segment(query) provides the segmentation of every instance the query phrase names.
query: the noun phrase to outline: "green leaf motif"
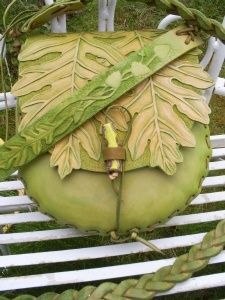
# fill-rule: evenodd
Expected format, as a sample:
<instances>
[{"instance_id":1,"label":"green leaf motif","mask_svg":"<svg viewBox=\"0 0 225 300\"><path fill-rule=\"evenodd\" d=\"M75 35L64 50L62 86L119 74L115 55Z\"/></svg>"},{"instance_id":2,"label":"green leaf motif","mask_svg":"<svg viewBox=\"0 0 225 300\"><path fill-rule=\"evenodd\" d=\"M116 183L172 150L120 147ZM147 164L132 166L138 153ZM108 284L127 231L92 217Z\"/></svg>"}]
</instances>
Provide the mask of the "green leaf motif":
<instances>
[{"instance_id":1,"label":"green leaf motif","mask_svg":"<svg viewBox=\"0 0 225 300\"><path fill-rule=\"evenodd\" d=\"M105 82L106 84L114 89L117 89L120 85L122 80L122 76L120 72L121 71L117 71L115 72L114 72L110 75L108 77Z\"/></svg>"},{"instance_id":2,"label":"green leaf motif","mask_svg":"<svg viewBox=\"0 0 225 300\"><path fill-rule=\"evenodd\" d=\"M170 52L170 48L169 46L165 44L166 45L159 45L154 48L154 51L157 56L161 59L163 59L168 56L169 52Z\"/></svg>"},{"instance_id":3,"label":"green leaf motif","mask_svg":"<svg viewBox=\"0 0 225 300\"><path fill-rule=\"evenodd\" d=\"M145 65L139 62L133 62L131 67L131 71L134 76L141 76L149 73L150 69Z\"/></svg>"}]
</instances>

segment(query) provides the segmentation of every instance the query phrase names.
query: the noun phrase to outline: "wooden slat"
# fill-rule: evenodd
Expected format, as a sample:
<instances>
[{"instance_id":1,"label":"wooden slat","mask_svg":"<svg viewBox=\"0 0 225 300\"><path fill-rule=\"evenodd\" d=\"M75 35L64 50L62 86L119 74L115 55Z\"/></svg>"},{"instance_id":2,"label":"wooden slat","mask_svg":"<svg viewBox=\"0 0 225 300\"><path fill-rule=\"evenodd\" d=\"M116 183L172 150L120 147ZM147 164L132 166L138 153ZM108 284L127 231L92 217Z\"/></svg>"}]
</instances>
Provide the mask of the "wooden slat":
<instances>
[{"instance_id":1,"label":"wooden slat","mask_svg":"<svg viewBox=\"0 0 225 300\"><path fill-rule=\"evenodd\" d=\"M89 236L94 234L83 232L74 228L66 228L64 229L46 230L30 232L9 233L5 234L0 234L0 245L12 244L17 243L23 243L41 241L55 240L59 239L72 238L84 236Z\"/></svg>"},{"instance_id":2,"label":"wooden slat","mask_svg":"<svg viewBox=\"0 0 225 300\"><path fill-rule=\"evenodd\" d=\"M225 147L225 135L214 135L216 136L211 136L210 139L211 144L212 148L220 148Z\"/></svg>"},{"instance_id":3,"label":"wooden slat","mask_svg":"<svg viewBox=\"0 0 225 300\"><path fill-rule=\"evenodd\" d=\"M99 258L119 256L138 253L143 253L151 251L148 247L138 242L132 242L130 243L114 244L105 246L91 247L87 248L67 250L32 253L20 254L14 255L0 256L0 268L9 267L34 265L64 262L91 259L95 259ZM154 240L150 241L159 248L163 250L191 246L201 241L205 234L206 233L197 234L181 236L165 238Z\"/></svg>"},{"instance_id":4,"label":"wooden slat","mask_svg":"<svg viewBox=\"0 0 225 300\"><path fill-rule=\"evenodd\" d=\"M213 149L212 154L212 158L217 158L222 157L220 158L225 157L225 148L215 148L217 149Z\"/></svg>"},{"instance_id":5,"label":"wooden slat","mask_svg":"<svg viewBox=\"0 0 225 300\"><path fill-rule=\"evenodd\" d=\"M217 273L219 274L214 274L196 277L195 278L191 278L188 280L182 283L178 284L168 292L164 293L159 293L161 294L156 295L156 297L160 297L166 295L170 295L180 293L195 291L197 291L214 288L223 287L225 286L225 273ZM220 299L223 300L225 299Z\"/></svg>"},{"instance_id":6,"label":"wooden slat","mask_svg":"<svg viewBox=\"0 0 225 300\"><path fill-rule=\"evenodd\" d=\"M225 159L224 161L212 162L209 163L209 169L210 171L223 170L225 169Z\"/></svg>"},{"instance_id":7,"label":"wooden slat","mask_svg":"<svg viewBox=\"0 0 225 300\"><path fill-rule=\"evenodd\" d=\"M220 175L222 176L213 176L205 178L202 184L202 187L207 188L212 187L216 187L225 186L225 175Z\"/></svg>"},{"instance_id":8,"label":"wooden slat","mask_svg":"<svg viewBox=\"0 0 225 300\"><path fill-rule=\"evenodd\" d=\"M11 191L23 189L24 187L23 183L19 180L16 180L12 181L0 182L0 191Z\"/></svg>"},{"instance_id":9,"label":"wooden slat","mask_svg":"<svg viewBox=\"0 0 225 300\"><path fill-rule=\"evenodd\" d=\"M39 212L31 212L27 213L11 214L8 214L0 215L0 225L11 224L15 224L31 222L44 222L53 220L52 218Z\"/></svg>"},{"instance_id":10,"label":"wooden slat","mask_svg":"<svg viewBox=\"0 0 225 300\"><path fill-rule=\"evenodd\" d=\"M191 203L190 205L196 205L212 203L218 202L225 201L225 191L221 191L223 192L219 192L209 193L201 194L194 199Z\"/></svg>"},{"instance_id":11,"label":"wooden slat","mask_svg":"<svg viewBox=\"0 0 225 300\"><path fill-rule=\"evenodd\" d=\"M209 212L193 214L186 215L182 215L176 216L172 218L164 224L159 225L158 227L164 227L179 226L193 224L209 222L222 220L225 219L225 210L222 210L218 211Z\"/></svg>"},{"instance_id":12,"label":"wooden slat","mask_svg":"<svg viewBox=\"0 0 225 300\"><path fill-rule=\"evenodd\" d=\"M164 259L160 260L129 264L113 266L98 268L82 270L53 273L42 274L22 276L18 277L0 278L0 291L5 291L13 289L18 289L39 287L43 287L59 285L64 284L72 284L82 282L88 282L102 280L108 280L146 274L154 272L158 270L159 268L170 265L175 261L175 258L168 259ZM225 251L223 251L218 255L210 260L208 264L213 264L220 263L225 261Z\"/></svg>"}]
</instances>

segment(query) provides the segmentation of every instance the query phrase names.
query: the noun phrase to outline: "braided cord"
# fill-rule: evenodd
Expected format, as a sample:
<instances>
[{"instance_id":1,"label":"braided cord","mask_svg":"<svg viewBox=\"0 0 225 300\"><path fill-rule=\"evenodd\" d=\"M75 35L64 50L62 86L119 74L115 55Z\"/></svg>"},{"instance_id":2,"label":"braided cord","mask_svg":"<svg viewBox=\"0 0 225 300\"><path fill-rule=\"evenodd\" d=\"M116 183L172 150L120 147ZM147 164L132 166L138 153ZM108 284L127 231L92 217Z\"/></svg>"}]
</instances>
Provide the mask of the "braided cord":
<instances>
[{"instance_id":1,"label":"braided cord","mask_svg":"<svg viewBox=\"0 0 225 300\"><path fill-rule=\"evenodd\" d=\"M191 278L194 273L202 269L208 265L209 259L219 254L225 245L225 219L224 221L219 222L216 228L205 235L201 243L192 246L188 253L178 257L172 265L161 268L153 274L144 275L138 279L130 279L121 281L119 284L107 282L101 284L97 287L91 286L87 286L79 291L71 289L66 291L61 294L53 293L48 293L38 297L28 296L24 299L24 295L14 298L14 300L30 299L35 300L41 299L56 300L126 300L148 300L153 298L157 293L164 292L174 287L176 284ZM8 300L8 298L2 297L0 295L0 300Z\"/></svg>"},{"instance_id":2,"label":"braided cord","mask_svg":"<svg viewBox=\"0 0 225 300\"><path fill-rule=\"evenodd\" d=\"M201 29L213 35L214 35L223 41L225 41L225 29L221 23L213 19L208 18L205 14L196 9L186 7L184 4L177 0L155 0L156 5L167 11L172 13L174 12L181 16L187 23L192 25L196 25Z\"/></svg>"}]
</instances>

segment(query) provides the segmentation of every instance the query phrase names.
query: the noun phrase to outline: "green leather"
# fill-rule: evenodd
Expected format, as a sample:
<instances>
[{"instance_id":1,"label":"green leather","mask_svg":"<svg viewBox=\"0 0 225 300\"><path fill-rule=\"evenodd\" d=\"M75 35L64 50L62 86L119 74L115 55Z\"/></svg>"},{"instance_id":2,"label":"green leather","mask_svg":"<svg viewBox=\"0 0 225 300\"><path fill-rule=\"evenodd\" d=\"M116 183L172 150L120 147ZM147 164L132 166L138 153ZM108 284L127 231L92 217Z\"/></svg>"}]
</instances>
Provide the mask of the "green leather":
<instances>
[{"instance_id":1,"label":"green leather","mask_svg":"<svg viewBox=\"0 0 225 300\"><path fill-rule=\"evenodd\" d=\"M122 199L121 217L120 224L121 233L124 233L134 228L146 229L151 227L160 222L164 222L170 216L177 213L185 208L194 196L200 191L202 178L207 174L207 163L211 154L208 142L208 138L209 134L208 127L197 123L194 126L193 130L197 143L196 148L186 148L181 150L184 157L184 162L178 166L177 173L172 176L168 176L157 168L141 168L137 170L129 171L125 173L124 185ZM60 222L73 225L79 228L87 230L95 230L106 234L115 229L115 224L116 196L112 188L111 183L107 176L101 173L84 171L85 170L74 171L63 180L60 179L56 169L50 168L49 163L50 154L44 154L21 169L21 175L24 181L28 195L37 200L41 211L49 214L54 217Z\"/></svg>"}]
</instances>

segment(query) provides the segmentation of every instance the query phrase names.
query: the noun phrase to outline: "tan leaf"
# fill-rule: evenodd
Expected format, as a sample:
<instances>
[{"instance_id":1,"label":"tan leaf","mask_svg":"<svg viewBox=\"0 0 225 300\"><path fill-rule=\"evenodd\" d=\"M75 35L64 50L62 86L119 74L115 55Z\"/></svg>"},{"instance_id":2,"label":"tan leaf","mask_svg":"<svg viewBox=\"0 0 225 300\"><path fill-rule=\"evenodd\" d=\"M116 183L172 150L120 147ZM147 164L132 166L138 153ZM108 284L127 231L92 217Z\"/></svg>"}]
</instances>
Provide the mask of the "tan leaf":
<instances>
[{"instance_id":1,"label":"tan leaf","mask_svg":"<svg viewBox=\"0 0 225 300\"><path fill-rule=\"evenodd\" d=\"M86 150L90 157L96 160L99 160L101 152L101 145L99 142L99 138L97 134L96 127L93 120L89 120L91 121L85 123L82 127L75 131L74 134L80 142L84 149Z\"/></svg>"},{"instance_id":2,"label":"tan leaf","mask_svg":"<svg viewBox=\"0 0 225 300\"><path fill-rule=\"evenodd\" d=\"M59 174L61 179L62 179L69 174L70 174L73 169L80 169L81 165L80 150L80 146L79 144L80 142L75 135L74 136L73 134L66 137L59 142L52 152L51 158L50 161L50 166L53 167L58 166L58 172Z\"/></svg>"},{"instance_id":3,"label":"tan leaf","mask_svg":"<svg viewBox=\"0 0 225 300\"><path fill-rule=\"evenodd\" d=\"M192 120L200 122L204 124L208 124L210 110L208 106L204 101L204 97L196 92L193 88L198 88L205 89L212 86L212 81L199 65L178 61L172 63L153 76L142 85L142 102L137 102L142 105L137 106L135 100L131 105L131 102L126 105L133 114L137 112L139 113L134 120L131 134L128 142L128 146L132 159L135 160L142 156L147 147L150 152L150 157L149 166L154 167L159 167L169 175L173 175L176 171L176 164L182 162L183 159L178 146L191 147L195 146L195 140L193 135L180 116L175 113L174 106L182 113ZM177 82L181 82L182 86L177 84Z\"/></svg>"}]
</instances>

